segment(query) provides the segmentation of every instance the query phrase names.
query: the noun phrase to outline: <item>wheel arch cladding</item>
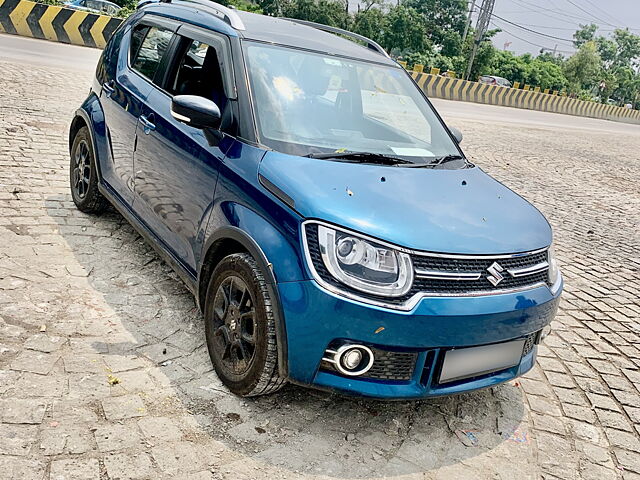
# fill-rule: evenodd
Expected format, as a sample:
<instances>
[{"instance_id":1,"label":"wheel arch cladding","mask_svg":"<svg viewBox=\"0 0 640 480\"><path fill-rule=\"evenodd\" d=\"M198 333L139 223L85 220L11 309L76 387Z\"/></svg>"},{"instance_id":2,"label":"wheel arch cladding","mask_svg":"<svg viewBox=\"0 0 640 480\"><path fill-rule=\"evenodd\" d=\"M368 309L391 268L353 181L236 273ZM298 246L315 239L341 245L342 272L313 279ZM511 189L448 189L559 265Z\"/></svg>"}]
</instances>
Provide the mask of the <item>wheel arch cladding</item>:
<instances>
[{"instance_id":1,"label":"wheel arch cladding","mask_svg":"<svg viewBox=\"0 0 640 480\"><path fill-rule=\"evenodd\" d=\"M198 278L198 303L203 310L208 285L213 272L222 259L231 254L244 252L251 253L242 241L238 240L237 235L225 236L224 232L219 232L219 235L212 239L206 250L206 252L203 258ZM265 277L268 283L270 278Z\"/></svg>"},{"instance_id":2,"label":"wheel arch cladding","mask_svg":"<svg viewBox=\"0 0 640 480\"><path fill-rule=\"evenodd\" d=\"M80 108L75 113L69 129L69 150L71 150L75 136L80 129L84 126L88 128L93 148L99 177L102 178L102 165L105 160L109 158L109 147L106 132L106 127L105 120L101 105L99 100L95 93L91 92Z\"/></svg>"},{"instance_id":3,"label":"wheel arch cladding","mask_svg":"<svg viewBox=\"0 0 640 480\"><path fill-rule=\"evenodd\" d=\"M82 114L76 113L71 123L69 130L69 152L73 147L73 143L76 136L79 130L84 127L90 128L86 120Z\"/></svg>"}]
</instances>

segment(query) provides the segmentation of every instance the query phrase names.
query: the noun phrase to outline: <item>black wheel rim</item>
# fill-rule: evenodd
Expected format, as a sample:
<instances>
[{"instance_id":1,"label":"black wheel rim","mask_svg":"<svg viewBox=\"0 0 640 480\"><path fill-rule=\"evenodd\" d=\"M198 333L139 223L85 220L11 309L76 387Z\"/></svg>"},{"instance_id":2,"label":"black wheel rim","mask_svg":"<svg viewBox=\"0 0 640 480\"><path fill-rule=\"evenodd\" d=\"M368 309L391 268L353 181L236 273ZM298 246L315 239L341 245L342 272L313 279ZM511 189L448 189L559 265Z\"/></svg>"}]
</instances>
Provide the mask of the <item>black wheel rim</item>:
<instances>
[{"instance_id":1,"label":"black wheel rim","mask_svg":"<svg viewBox=\"0 0 640 480\"><path fill-rule=\"evenodd\" d=\"M255 357L256 345L256 315L254 298L244 279L234 275L225 278L219 286L214 297L213 308L213 339L216 352L221 361L223 367L230 373L236 376L241 376L247 372L251 366Z\"/></svg>"},{"instance_id":2,"label":"black wheel rim","mask_svg":"<svg viewBox=\"0 0 640 480\"><path fill-rule=\"evenodd\" d=\"M78 198L84 198L87 194L89 187L91 173L90 152L88 144L85 140L81 140L76 147L73 158L74 162L74 167L72 177L73 189Z\"/></svg>"}]
</instances>

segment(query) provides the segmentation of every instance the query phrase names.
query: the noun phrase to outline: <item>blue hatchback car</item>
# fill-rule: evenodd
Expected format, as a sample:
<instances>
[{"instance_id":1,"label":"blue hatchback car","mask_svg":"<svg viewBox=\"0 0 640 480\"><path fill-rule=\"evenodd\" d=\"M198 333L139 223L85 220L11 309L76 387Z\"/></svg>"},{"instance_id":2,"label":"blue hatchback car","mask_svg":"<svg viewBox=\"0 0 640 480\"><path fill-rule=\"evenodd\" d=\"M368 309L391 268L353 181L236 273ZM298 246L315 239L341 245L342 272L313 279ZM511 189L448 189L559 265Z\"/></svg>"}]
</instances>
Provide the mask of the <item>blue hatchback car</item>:
<instances>
[{"instance_id":1,"label":"blue hatchback car","mask_svg":"<svg viewBox=\"0 0 640 480\"><path fill-rule=\"evenodd\" d=\"M461 134L447 127L412 78L372 40L330 27L236 11L205 0L143 3L113 34L100 59L90 94L76 113L70 128L70 182L74 203L84 212L99 213L111 202L185 281L203 312L208 349L217 374L231 391L244 397L274 392L287 382L381 399L418 398L462 392L506 382L533 367L538 344L555 314L563 283L551 250L552 229L539 211L467 160L460 148Z\"/></svg>"}]
</instances>

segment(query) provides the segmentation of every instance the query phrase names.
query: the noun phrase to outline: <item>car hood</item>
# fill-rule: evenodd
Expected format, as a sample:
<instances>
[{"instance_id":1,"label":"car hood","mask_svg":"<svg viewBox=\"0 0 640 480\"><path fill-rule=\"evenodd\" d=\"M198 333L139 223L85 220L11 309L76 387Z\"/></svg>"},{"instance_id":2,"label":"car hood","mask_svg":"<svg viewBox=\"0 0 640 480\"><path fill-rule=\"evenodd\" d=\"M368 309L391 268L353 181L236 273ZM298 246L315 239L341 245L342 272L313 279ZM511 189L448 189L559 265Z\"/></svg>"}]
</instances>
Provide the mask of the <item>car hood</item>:
<instances>
[{"instance_id":1,"label":"car hood","mask_svg":"<svg viewBox=\"0 0 640 480\"><path fill-rule=\"evenodd\" d=\"M264 156L260 166L260 174L271 190L290 197L295 209L304 217L324 220L407 248L434 252L468 254L498 254L524 252L549 246L552 239L551 228L542 214L529 203L477 167L456 170L369 165L308 158L269 152Z\"/></svg>"}]
</instances>

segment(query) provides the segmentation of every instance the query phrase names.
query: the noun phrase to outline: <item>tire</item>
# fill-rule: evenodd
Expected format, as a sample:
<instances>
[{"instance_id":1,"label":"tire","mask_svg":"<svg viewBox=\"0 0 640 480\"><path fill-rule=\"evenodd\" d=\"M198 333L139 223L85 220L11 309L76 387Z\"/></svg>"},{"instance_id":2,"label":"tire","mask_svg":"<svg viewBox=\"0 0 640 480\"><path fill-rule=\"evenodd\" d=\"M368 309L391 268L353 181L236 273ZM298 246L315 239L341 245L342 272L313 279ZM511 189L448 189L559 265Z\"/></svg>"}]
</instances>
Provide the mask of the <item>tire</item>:
<instances>
[{"instance_id":1,"label":"tire","mask_svg":"<svg viewBox=\"0 0 640 480\"><path fill-rule=\"evenodd\" d=\"M205 332L209 354L217 375L232 393L244 397L263 395L272 393L285 386L286 380L280 376L278 370L278 350L275 321L272 304L264 277L253 257L246 253L238 253L224 257L216 267L208 284L205 305Z\"/></svg>"},{"instance_id":2,"label":"tire","mask_svg":"<svg viewBox=\"0 0 640 480\"><path fill-rule=\"evenodd\" d=\"M81 211L87 213L99 214L105 210L109 203L98 190L98 181L95 155L88 129L86 126L79 129L73 141L70 158L70 186L73 200L77 208Z\"/></svg>"}]
</instances>

